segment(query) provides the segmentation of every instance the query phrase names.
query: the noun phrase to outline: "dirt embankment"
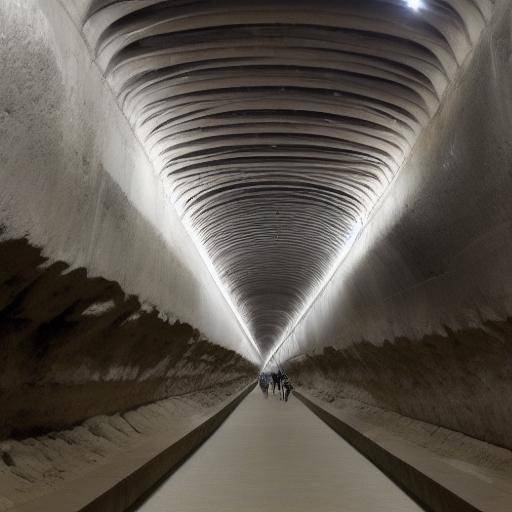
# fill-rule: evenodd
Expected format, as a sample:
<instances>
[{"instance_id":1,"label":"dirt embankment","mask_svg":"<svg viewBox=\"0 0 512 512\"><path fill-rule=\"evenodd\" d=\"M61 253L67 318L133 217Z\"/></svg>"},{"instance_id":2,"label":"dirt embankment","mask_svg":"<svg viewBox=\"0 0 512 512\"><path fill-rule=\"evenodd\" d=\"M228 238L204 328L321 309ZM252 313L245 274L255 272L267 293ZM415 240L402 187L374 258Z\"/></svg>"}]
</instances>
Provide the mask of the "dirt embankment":
<instances>
[{"instance_id":1,"label":"dirt embankment","mask_svg":"<svg viewBox=\"0 0 512 512\"><path fill-rule=\"evenodd\" d=\"M148 403L222 384L246 382L255 376L255 367L235 352L209 342L192 326L178 321L171 321L149 306L141 303L133 296L126 296L117 282L88 277L85 268L71 269L63 262L50 262L24 238L0 242L0 431L0 439L12 437L20 438L70 427L94 416L123 412Z\"/></svg>"},{"instance_id":2,"label":"dirt embankment","mask_svg":"<svg viewBox=\"0 0 512 512\"><path fill-rule=\"evenodd\" d=\"M365 341L344 349L325 347L321 353L297 356L286 365L288 370L300 386L316 391L329 401L341 399L352 400L467 435L494 445L512 449L512 435L509 427L512 421L512 397L510 393L512 386L512 320L483 322L483 327L453 331L447 328L445 335L431 335L417 341L401 338L378 345Z\"/></svg>"},{"instance_id":3,"label":"dirt embankment","mask_svg":"<svg viewBox=\"0 0 512 512\"><path fill-rule=\"evenodd\" d=\"M0 512L57 490L67 481L80 478L97 469L101 465L112 463L119 458L161 434L177 439L202 422L224 402L233 398L247 384L240 380L209 387L209 389L159 401L121 414L96 416L73 428L54 432L41 436L16 441L12 440L0 442Z\"/></svg>"}]
</instances>

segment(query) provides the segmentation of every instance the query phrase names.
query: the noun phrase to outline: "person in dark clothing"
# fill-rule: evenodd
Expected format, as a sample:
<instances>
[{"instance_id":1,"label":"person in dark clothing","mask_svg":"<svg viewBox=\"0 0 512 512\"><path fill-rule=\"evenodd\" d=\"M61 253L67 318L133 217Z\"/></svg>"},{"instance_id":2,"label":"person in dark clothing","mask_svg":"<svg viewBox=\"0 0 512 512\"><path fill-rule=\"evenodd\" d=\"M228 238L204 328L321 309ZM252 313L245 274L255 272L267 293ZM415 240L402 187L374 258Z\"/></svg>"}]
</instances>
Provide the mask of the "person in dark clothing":
<instances>
[{"instance_id":1,"label":"person in dark clothing","mask_svg":"<svg viewBox=\"0 0 512 512\"><path fill-rule=\"evenodd\" d=\"M280 368L277 373L277 384L278 390L280 393L281 400L283 397L282 388L282 384L284 376L286 375L284 373Z\"/></svg>"},{"instance_id":2,"label":"person in dark clothing","mask_svg":"<svg viewBox=\"0 0 512 512\"><path fill-rule=\"evenodd\" d=\"M289 379L287 375L284 371L280 369L278 373L279 377L280 387L280 399L286 401L287 401L291 391L293 388Z\"/></svg>"},{"instance_id":3,"label":"person in dark clothing","mask_svg":"<svg viewBox=\"0 0 512 512\"><path fill-rule=\"evenodd\" d=\"M287 375L284 371L280 370L279 372L280 390L280 396L281 400L285 400L285 395L286 390L284 384L288 379Z\"/></svg>"},{"instance_id":4,"label":"person in dark clothing","mask_svg":"<svg viewBox=\"0 0 512 512\"><path fill-rule=\"evenodd\" d=\"M285 374L284 379L282 384L283 390L283 397L285 402L287 402L291 392L293 390L293 386L287 376Z\"/></svg>"},{"instance_id":5,"label":"person in dark clothing","mask_svg":"<svg viewBox=\"0 0 512 512\"><path fill-rule=\"evenodd\" d=\"M273 394L275 394L275 391L276 385L279 391L280 391L280 383L278 373L274 372L272 372L271 376L272 380Z\"/></svg>"},{"instance_id":6,"label":"person in dark clothing","mask_svg":"<svg viewBox=\"0 0 512 512\"><path fill-rule=\"evenodd\" d=\"M267 375L265 373L261 373L260 375L259 382L260 387L266 399L268 396L269 380Z\"/></svg>"}]
</instances>

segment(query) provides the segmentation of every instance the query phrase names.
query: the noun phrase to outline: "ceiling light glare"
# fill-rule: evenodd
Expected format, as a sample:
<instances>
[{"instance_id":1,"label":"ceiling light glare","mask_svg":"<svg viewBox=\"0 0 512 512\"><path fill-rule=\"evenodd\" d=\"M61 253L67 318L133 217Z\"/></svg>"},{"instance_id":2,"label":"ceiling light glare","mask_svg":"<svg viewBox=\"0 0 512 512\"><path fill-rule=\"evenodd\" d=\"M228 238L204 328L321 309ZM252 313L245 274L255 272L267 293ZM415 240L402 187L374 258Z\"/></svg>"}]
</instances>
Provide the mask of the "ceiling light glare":
<instances>
[{"instance_id":1,"label":"ceiling light glare","mask_svg":"<svg viewBox=\"0 0 512 512\"><path fill-rule=\"evenodd\" d=\"M179 207L173 196L173 192L168 182L165 189L167 196L179 215L182 225L195 246L202 260L229 307L233 313L248 341L261 361L262 354L249 329L242 316L235 305L228 290L215 268L202 242L197 235L189 220L184 216L183 212Z\"/></svg>"},{"instance_id":2,"label":"ceiling light glare","mask_svg":"<svg viewBox=\"0 0 512 512\"><path fill-rule=\"evenodd\" d=\"M193 228L186 219L182 219L182 222L188 234L194 243L199 253L209 272L224 298L233 313L246 337L256 352L260 359L262 359L262 354L249 329L234 303L227 288L217 272L207 252L199 238L197 236Z\"/></svg>"},{"instance_id":3,"label":"ceiling light glare","mask_svg":"<svg viewBox=\"0 0 512 512\"><path fill-rule=\"evenodd\" d=\"M422 8L424 7L424 2L423 4L422 0L405 0L406 5L411 9L417 11Z\"/></svg>"},{"instance_id":4,"label":"ceiling light glare","mask_svg":"<svg viewBox=\"0 0 512 512\"><path fill-rule=\"evenodd\" d=\"M364 223L361 221L354 225L351 233L337 257L331 266L330 270L324 278L322 282L313 292L292 324L288 327L279 340L273 347L263 365L262 370L264 370L270 363L272 359L292 334L296 327L306 315L317 299L322 293L330 282L341 265L349 253L363 229Z\"/></svg>"}]
</instances>

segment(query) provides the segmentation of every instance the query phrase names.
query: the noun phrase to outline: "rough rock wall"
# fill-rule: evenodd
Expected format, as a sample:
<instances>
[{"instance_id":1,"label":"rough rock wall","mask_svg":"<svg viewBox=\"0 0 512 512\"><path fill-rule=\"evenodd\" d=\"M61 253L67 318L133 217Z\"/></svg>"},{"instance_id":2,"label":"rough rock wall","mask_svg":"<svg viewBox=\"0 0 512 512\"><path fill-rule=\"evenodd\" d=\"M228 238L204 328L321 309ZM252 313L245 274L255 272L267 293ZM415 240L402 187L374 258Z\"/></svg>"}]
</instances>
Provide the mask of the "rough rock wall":
<instances>
[{"instance_id":1,"label":"rough rock wall","mask_svg":"<svg viewBox=\"0 0 512 512\"><path fill-rule=\"evenodd\" d=\"M0 411L0 437L25 435L69 426L95 415L123 411L148 402L219 384L252 379L258 359L167 199L160 182L91 57L77 27L58 1L15 0L0 3Z\"/></svg>"},{"instance_id":2,"label":"rough rock wall","mask_svg":"<svg viewBox=\"0 0 512 512\"><path fill-rule=\"evenodd\" d=\"M63 262L48 264L41 251L31 246L25 238L0 242L0 400L0 437L19 437L71 426L92 416L125 411L149 402L227 383L247 383L254 377L255 367L236 352L209 342L191 325L178 321L170 322L156 310L142 305L135 296L126 295L117 282L88 277L85 268L71 269Z\"/></svg>"},{"instance_id":3,"label":"rough rock wall","mask_svg":"<svg viewBox=\"0 0 512 512\"><path fill-rule=\"evenodd\" d=\"M479 439L511 448L512 438L509 427L512 417L512 369L511 365L512 327L512 144L510 138L512 130L511 6L509 2L499 2L491 24L457 80L449 90L438 113L415 147L412 154L335 276L277 355L304 385L336 389L337 396L355 399L468 434Z\"/></svg>"},{"instance_id":4,"label":"rough rock wall","mask_svg":"<svg viewBox=\"0 0 512 512\"><path fill-rule=\"evenodd\" d=\"M17 0L0 3L0 156L0 224L4 225L3 239L28 237L33 246L44 247L44 254L54 261L63 260L73 268L84 267L90 274L119 282L124 291L152 304L170 317L189 323L207 335L210 340L237 351L252 361L260 360L251 346L168 200L158 177L94 62L79 29L58 0Z\"/></svg>"}]
</instances>

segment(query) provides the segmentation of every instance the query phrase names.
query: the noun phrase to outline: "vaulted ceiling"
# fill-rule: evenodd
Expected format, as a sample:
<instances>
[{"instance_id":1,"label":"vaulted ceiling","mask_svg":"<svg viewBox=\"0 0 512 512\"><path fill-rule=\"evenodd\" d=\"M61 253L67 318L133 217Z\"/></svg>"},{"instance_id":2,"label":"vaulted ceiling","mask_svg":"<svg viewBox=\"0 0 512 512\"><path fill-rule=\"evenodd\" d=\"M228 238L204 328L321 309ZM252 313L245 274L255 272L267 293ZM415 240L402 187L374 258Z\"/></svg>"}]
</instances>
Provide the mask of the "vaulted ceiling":
<instances>
[{"instance_id":1,"label":"vaulted ceiling","mask_svg":"<svg viewBox=\"0 0 512 512\"><path fill-rule=\"evenodd\" d=\"M263 353L269 349L295 321L307 302L323 282L347 241L362 225L374 204L397 172L420 133L437 110L444 90L479 37L494 3L489 0L425 0L417 11L401 0L95 0L83 27L86 38L119 103L169 189L176 209L200 241Z\"/></svg>"}]
</instances>

